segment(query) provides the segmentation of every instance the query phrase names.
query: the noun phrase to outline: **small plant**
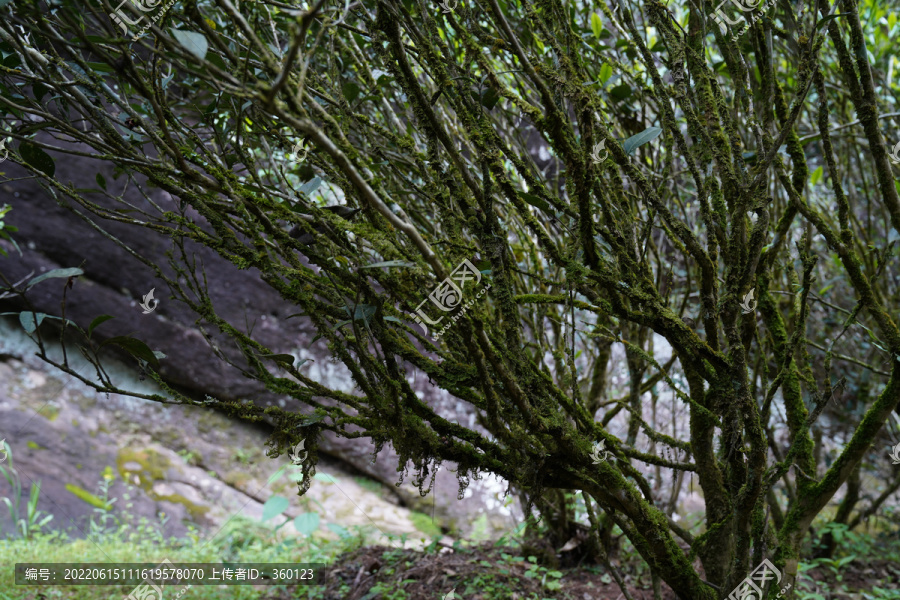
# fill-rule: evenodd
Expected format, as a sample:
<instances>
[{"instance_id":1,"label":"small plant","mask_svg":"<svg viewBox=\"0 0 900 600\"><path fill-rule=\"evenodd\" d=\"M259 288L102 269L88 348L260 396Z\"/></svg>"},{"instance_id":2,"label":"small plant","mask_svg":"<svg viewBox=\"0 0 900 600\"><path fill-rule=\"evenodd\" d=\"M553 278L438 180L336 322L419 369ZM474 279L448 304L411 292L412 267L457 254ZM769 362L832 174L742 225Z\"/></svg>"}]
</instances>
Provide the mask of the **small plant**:
<instances>
[{"instance_id":1,"label":"small plant","mask_svg":"<svg viewBox=\"0 0 900 600\"><path fill-rule=\"evenodd\" d=\"M121 525L121 520L116 517L112 512L113 505L119 498L109 498L109 488L115 478L105 475L98 484L99 492L98 497L102 502L102 506L93 508L89 523L89 530L92 539L103 539L118 531Z\"/></svg>"},{"instance_id":2,"label":"small plant","mask_svg":"<svg viewBox=\"0 0 900 600\"><path fill-rule=\"evenodd\" d=\"M897 591L893 590L885 589L875 586L868 592L862 592L862 600L893 600L897 598Z\"/></svg>"},{"instance_id":3,"label":"small plant","mask_svg":"<svg viewBox=\"0 0 900 600\"><path fill-rule=\"evenodd\" d=\"M0 209L0 238L11 242L19 253L21 254L21 250L15 240L10 236L10 232L16 233L18 229L12 225L4 224L4 218L7 213L12 210L12 207L5 203ZM7 256L7 252L0 245L0 255Z\"/></svg>"},{"instance_id":4,"label":"small plant","mask_svg":"<svg viewBox=\"0 0 900 600\"><path fill-rule=\"evenodd\" d=\"M370 591L368 596L373 598L377 597L386 600L406 600L409 596L405 590L393 583L389 584L379 582L374 585Z\"/></svg>"},{"instance_id":5,"label":"small plant","mask_svg":"<svg viewBox=\"0 0 900 600\"><path fill-rule=\"evenodd\" d=\"M177 452L178 456L182 458L186 464L193 466L197 466L200 462L201 455L193 450L187 449L182 449Z\"/></svg>"},{"instance_id":6,"label":"small plant","mask_svg":"<svg viewBox=\"0 0 900 600\"><path fill-rule=\"evenodd\" d=\"M235 450L233 455L233 459L241 464L245 465L249 465L252 457L251 453L241 448Z\"/></svg>"},{"instance_id":7,"label":"small plant","mask_svg":"<svg viewBox=\"0 0 900 600\"><path fill-rule=\"evenodd\" d=\"M544 567L537 564L537 557L528 555L527 559L531 564L525 573L525 577L532 578L540 578L543 587L550 591L559 591L563 586L559 580L563 575L562 571L550 570Z\"/></svg>"},{"instance_id":8,"label":"small plant","mask_svg":"<svg viewBox=\"0 0 900 600\"><path fill-rule=\"evenodd\" d=\"M40 481L32 483L26 509L26 514L24 518L19 517L22 488L18 473L14 467L12 452L10 446L3 440L3 446L8 458L8 465L0 464L0 472L12 489L12 498L6 497L0 498L6 505L16 530L21 532L24 539L30 539L53 519L53 515L47 515L37 509L37 505L40 493Z\"/></svg>"}]
</instances>

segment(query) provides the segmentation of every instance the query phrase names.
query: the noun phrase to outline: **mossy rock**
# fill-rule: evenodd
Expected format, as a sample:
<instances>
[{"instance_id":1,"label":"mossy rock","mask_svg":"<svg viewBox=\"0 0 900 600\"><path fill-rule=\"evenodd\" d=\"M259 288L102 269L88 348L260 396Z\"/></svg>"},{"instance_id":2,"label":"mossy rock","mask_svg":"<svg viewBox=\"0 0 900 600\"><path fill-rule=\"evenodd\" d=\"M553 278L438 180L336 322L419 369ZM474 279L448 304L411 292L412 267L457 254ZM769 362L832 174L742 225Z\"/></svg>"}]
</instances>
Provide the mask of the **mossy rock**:
<instances>
[{"instance_id":1,"label":"mossy rock","mask_svg":"<svg viewBox=\"0 0 900 600\"><path fill-rule=\"evenodd\" d=\"M125 480L130 482L134 481L133 476L137 475L139 479L138 486L148 492L154 481L165 480L166 474L170 464L168 459L150 448L136 451L129 448L121 448L117 455L117 466L120 476ZM141 467L138 469L126 468L129 463L135 463Z\"/></svg>"},{"instance_id":2,"label":"mossy rock","mask_svg":"<svg viewBox=\"0 0 900 600\"><path fill-rule=\"evenodd\" d=\"M230 470L222 476L222 481L239 490L241 486L252 479L246 472L239 470Z\"/></svg>"},{"instance_id":3,"label":"mossy rock","mask_svg":"<svg viewBox=\"0 0 900 600\"><path fill-rule=\"evenodd\" d=\"M153 500L183 505L194 521L203 516L209 511L209 507L198 505L178 493L164 494L158 493L154 488L155 482L165 482L167 473L171 465L170 461L164 456L152 449L133 450L129 448L122 448L117 455L117 467L120 475L124 480L137 485Z\"/></svg>"}]
</instances>

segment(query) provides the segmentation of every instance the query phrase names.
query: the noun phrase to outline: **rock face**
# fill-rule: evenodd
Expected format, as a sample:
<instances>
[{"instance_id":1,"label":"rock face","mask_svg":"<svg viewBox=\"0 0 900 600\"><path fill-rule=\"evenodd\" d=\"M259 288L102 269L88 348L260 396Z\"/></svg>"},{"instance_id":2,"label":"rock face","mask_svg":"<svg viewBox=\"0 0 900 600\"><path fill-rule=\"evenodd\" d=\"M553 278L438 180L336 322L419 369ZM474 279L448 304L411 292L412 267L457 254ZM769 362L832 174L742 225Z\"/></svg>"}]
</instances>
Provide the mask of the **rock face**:
<instances>
[{"instance_id":1,"label":"rock face","mask_svg":"<svg viewBox=\"0 0 900 600\"><path fill-rule=\"evenodd\" d=\"M19 517L24 516L28 493L33 485L40 484L39 510L55 516L46 528L67 530L72 537L85 537L90 533L89 518L108 502L116 519L133 523L143 519L158 525L164 537L186 535L188 522L196 526L203 539L216 534L229 519L240 518L261 521L263 503L275 494L291 500L284 514L292 518L308 510L319 513L323 532L328 524L367 529L371 542L386 543L383 533L405 535L416 545L431 532L417 529L425 520L403 507L381 485L349 473L339 461L327 457L318 464L316 480L303 498L297 497L291 476L296 470L284 456L274 460L265 456L267 431L257 426L232 421L217 413L190 406L170 406L125 396L98 394L71 376L47 372L32 356L26 363L12 358L0 362L0 424L13 453L0 464L14 468L23 488ZM0 324L3 353L9 354L11 340L21 336L5 324ZM11 533L14 527L5 508L0 515L0 533ZM272 480L273 473L286 467L285 475ZM285 527L289 535L295 533L290 524ZM13 495L0 487L0 495ZM274 517L275 524L286 517Z\"/></svg>"},{"instance_id":2,"label":"rock face","mask_svg":"<svg viewBox=\"0 0 900 600\"><path fill-rule=\"evenodd\" d=\"M306 413L310 410L288 397L278 397L216 356L196 324L197 317L187 306L173 299L163 280L155 277L154 264L171 277L173 273L165 253L172 249L169 239L127 223L102 221L103 228L149 262L143 262L91 226L95 217L70 206L61 206L34 182L27 179L1 188L3 201L14 207L5 220L20 229L14 236L22 251L22 257L8 245L9 257L0 257L0 273L12 282L56 268L81 267L85 273L67 293L66 317L85 328L95 317L105 314L116 317L94 330L99 340L127 334L143 340L153 349L167 354L159 369L166 381L200 400L207 394L223 400L250 399L259 404L272 404ZM254 269L241 270L206 248L187 243L187 249L203 266L209 285L209 294L218 314L241 330L253 326L253 337L277 353L289 353L312 360L303 366L315 380L350 391L353 384L343 365L331 363L324 342L311 343L316 331L301 319L286 317L299 311L263 283ZM488 529L507 530L510 520L496 517L496 492L504 487L473 480L463 501L457 501L457 479L444 468L438 473L435 496L421 499L417 490L408 484L398 487L397 457L388 447L372 462L373 446L365 439L348 440L326 433L320 449L386 485L402 504L432 512L444 528L466 535L472 532L475 515L488 514ZM57 161L56 179L75 188L96 188L95 174L103 174L111 194L123 193L110 164L72 157ZM467 424L474 418L421 377L412 384L421 397L448 419ZM34 310L59 316L64 279L49 279L33 287L28 295ZM228 358L240 364L243 360L234 345L208 325L205 331ZM176 200L160 190L149 190L150 198L163 210L174 208ZM149 201L132 190L123 191L134 207L154 212ZM151 313L145 315L138 303L152 288L159 303ZM0 301L0 312L26 309L10 299ZM8 162L2 166L10 177L26 175L18 166ZM111 206L100 194L92 194L90 200Z\"/></svg>"}]
</instances>

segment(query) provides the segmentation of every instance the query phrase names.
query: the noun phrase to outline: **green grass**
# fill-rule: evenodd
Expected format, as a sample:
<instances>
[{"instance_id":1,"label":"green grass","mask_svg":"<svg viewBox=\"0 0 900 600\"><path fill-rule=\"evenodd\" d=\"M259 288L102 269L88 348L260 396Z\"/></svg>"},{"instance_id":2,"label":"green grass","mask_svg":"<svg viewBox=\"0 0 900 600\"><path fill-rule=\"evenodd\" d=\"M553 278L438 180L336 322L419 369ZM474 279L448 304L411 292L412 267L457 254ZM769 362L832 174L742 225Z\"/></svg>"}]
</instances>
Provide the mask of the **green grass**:
<instances>
[{"instance_id":1,"label":"green grass","mask_svg":"<svg viewBox=\"0 0 900 600\"><path fill-rule=\"evenodd\" d=\"M167 559L174 563L181 562L220 562L214 546L188 546L176 544L158 544L148 541L107 541L96 544L86 540L66 540L64 536L56 534L38 534L31 540L0 541L0 564L11 565L18 563L42 563L93 562L106 564L120 562L148 562L157 563ZM14 569L8 567L0 572L0 600L22 600L34 598L37 592L43 593L48 599L93 600L100 598L120 598L128 595L134 586L103 586L89 585L40 587L28 585L15 586ZM248 599L258 597L258 593L248 587L231 587L225 590L204 586L194 586L188 593L190 598L211 600L221 598ZM256 554L250 549L242 560L257 562ZM176 593L182 586L171 588Z\"/></svg>"},{"instance_id":2,"label":"green grass","mask_svg":"<svg viewBox=\"0 0 900 600\"><path fill-rule=\"evenodd\" d=\"M162 515L158 523L129 515L133 487L118 498L109 498L110 485L117 476L108 468L99 483L96 495L75 486L66 486L71 492L95 507L85 531L92 540L73 539L63 532L46 530L46 517L35 508L40 490L34 488L27 507L11 501L10 515L26 524L0 534L0 600L32 600L39 598L50 600L119 600L131 593L135 586L86 585L70 586L16 585L14 565L18 563L160 563L167 559L173 563L319 563L332 564L338 555L362 546L367 538L362 528L329 527L339 538L334 542L317 529L308 536L285 537L270 525L238 516L225 522L221 529L211 529L208 540L190 524L185 538L166 538L161 534L168 517ZM265 596L277 586L194 586L179 596L184 585L165 588L165 598L183 600L256 599ZM3 475L17 494L22 493L11 455L9 463L3 467ZM301 588L301 597L315 597L319 591L316 587ZM119 501L123 501L122 512L113 513L112 508Z\"/></svg>"},{"instance_id":3,"label":"green grass","mask_svg":"<svg viewBox=\"0 0 900 600\"><path fill-rule=\"evenodd\" d=\"M159 563L166 559L173 563L224 562L287 563L333 563L336 556L359 545L359 538L349 535L335 542L314 538L308 541L293 538L279 542L270 528L244 518L236 518L227 524L212 540L204 541L194 534L182 539L161 540L150 525L136 529L124 524L120 529L106 531L95 543L84 539L71 539L59 532L35 534L32 539L0 540L0 591L0 600L33 600L39 591L49 600L57 599L74 600L120 599L128 595L135 586L102 586L98 585L50 586L16 585L13 564L18 563L132 563L136 562ZM194 586L181 597L186 600L253 599L262 597L271 586L231 586L224 588L217 586ZM183 586L166 588L166 598L175 597ZM317 590L307 587L307 593L314 596Z\"/></svg>"}]
</instances>

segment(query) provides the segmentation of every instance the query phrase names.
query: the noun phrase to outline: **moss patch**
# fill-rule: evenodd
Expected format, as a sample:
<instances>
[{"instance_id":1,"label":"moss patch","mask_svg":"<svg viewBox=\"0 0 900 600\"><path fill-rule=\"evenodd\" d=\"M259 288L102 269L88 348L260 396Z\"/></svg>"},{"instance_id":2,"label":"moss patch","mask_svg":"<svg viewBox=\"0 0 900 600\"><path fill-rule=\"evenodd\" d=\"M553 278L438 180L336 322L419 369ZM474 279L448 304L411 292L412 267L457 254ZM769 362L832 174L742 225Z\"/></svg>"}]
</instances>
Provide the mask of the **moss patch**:
<instances>
[{"instance_id":1,"label":"moss patch","mask_svg":"<svg viewBox=\"0 0 900 600\"><path fill-rule=\"evenodd\" d=\"M232 425L228 420L221 415L211 410L205 410L198 413L195 421L198 429L202 433L208 433L214 431L220 431L227 430Z\"/></svg>"},{"instance_id":2,"label":"moss patch","mask_svg":"<svg viewBox=\"0 0 900 600\"><path fill-rule=\"evenodd\" d=\"M415 511L411 511L409 517L415 527L420 531L431 537L443 535L439 526L432 522L431 516Z\"/></svg>"},{"instance_id":3,"label":"moss patch","mask_svg":"<svg viewBox=\"0 0 900 600\"><path fill-rule=\"evenodd\" d=\"M60 411L60 407L52 405L48 405L43 409L42 408L41 413L48 421L52 422L58 418Z\"/></svg>"},{"instance_id":4,"label":"moss patch","mask_svg":"<svg viewBox=\"0 0 900 600\"><path fill-rule=\"evenodd\" d=\"M233 470L226 473L222 476L222 480L233 487L240 489L241 485L252 479L246 472L238 470Z\"/></svg>"},{"instance_id":5,"label":"moss patch","mask_svg":"<svg viewBox=\"0 0 900 600\"><path fill-rule=\"evenodd\" d=\"M209 511L209 507L197 505L180 494L171 494L165 495L155 492L153 488L155 481L166 481L166 474L171 464L167 458L151 449L135 450L124 448L119 451L117 458L117 467L120 475L125 481L134 482L137 476L136 484L151 498L156 501L163 501L183 505L194 520L204 515ZM129 463L136 463L138 467L134 467Z\"/></svg>"},{"instance_id":6,"label":"moss patch","mask_svg":"<svg viewBox=\"0 0 900 600\"><path fill-rule=\"evenodd\" d=\"M117 455L117 467L120 475L125 479L133 480L133 475L138 475L142 488L152 487L154 481L164 480L170 464L167 458L152 449L134 450L127 448L121 448ZM125 468L128 463L135 463L139 465L138 469Z\"/></svg>"}]
</instances>

